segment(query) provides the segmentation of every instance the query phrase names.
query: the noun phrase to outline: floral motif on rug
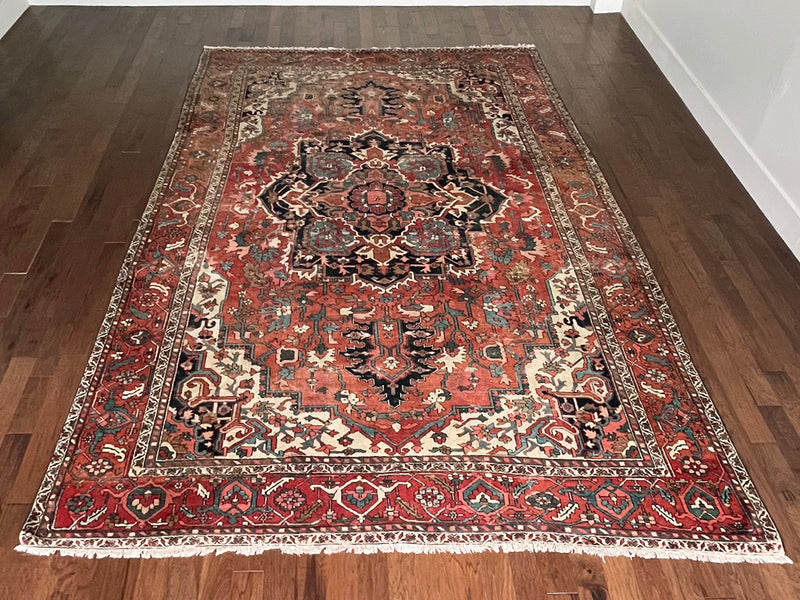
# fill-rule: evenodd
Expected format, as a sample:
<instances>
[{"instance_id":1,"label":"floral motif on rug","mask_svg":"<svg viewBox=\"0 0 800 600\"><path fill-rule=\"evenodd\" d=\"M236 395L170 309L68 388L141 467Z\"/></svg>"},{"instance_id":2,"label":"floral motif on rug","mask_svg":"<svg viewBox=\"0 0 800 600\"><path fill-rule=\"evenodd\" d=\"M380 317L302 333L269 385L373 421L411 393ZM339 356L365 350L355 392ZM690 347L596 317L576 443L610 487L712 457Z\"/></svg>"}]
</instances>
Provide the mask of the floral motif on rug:
<instances>
[{"instance_id":1,"label":"floral motif on rug","mask_svg":"<svg viewBox=\"0 0 800 600\"><path fill-rule=\"evenodd\" d=\"M278 49L206 49L190 87L179 129L129 252L79 391L21 538L23 551L82 555L157 556L225 551L411 551L546 550L760 562L785 560L779 537L692 365L650 268L532 47L468 49L325 51Z\"/></svg>"}]
</instances>

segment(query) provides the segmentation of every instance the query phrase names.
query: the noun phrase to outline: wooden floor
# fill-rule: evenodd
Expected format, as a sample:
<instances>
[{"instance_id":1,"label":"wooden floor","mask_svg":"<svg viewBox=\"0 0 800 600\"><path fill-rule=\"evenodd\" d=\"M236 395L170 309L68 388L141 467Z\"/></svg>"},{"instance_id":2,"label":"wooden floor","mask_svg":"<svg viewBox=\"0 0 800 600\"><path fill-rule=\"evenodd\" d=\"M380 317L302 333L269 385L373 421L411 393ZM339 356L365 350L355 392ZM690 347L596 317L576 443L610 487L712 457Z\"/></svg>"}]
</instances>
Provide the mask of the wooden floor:
<instances>
[{"instance_id":1,"label":"wooden floor","mask_svg":"<svg viewBox=\"0 0 800 600\"><path fill-rule=\"evenodd\" d=\"M536 42L574 118L596 156L666 290L688 344L739 449L786 542L790 556L800 560L800 267L726 166L619 15L592 16L588 8L86 8L31 7L0 44L0 444L0 598L132 598L401 599L498 599L507 600L644 599L800 599L800 566L715 565L682 561L651 561L548 554L398 555L291 557L274 552L255 557L225 556L168 560L88 560L28 557L12 550L48 460L103 315L124 252L173 135L183 94L203 45L401 46Z\"/></svg>"}]
</instances>

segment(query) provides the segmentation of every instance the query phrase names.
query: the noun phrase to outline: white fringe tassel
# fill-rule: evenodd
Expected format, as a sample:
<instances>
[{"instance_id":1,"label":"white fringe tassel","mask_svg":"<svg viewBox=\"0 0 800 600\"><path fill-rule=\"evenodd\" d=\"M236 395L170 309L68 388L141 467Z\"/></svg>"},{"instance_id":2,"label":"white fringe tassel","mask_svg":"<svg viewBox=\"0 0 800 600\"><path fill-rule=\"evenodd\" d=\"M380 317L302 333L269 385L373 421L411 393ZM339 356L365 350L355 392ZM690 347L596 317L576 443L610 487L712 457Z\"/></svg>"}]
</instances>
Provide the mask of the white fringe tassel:
<instances>
[{"instance_id":1,"label":"white fringe tassel","mask_svg":"<svg viewBox=\"0 0 800 600\"><path fill-rule=\"evenodd\" d=\"M255 555L274 550L291 555L349 553L357 554L396 553L434 554L438 553L469 554L488 552L532 552L581 553L600 557L604 560L608 557L617 557L659 559L688 559L698 561L718 563L749 563L764 564L771 563L792 564L792 560L782 553L739 553L651 547L639 547L627 545L613 546L594 546L579 544L533 541L523 541L476 544L465 543L429 544L391 543L382 544L340 543L336 544L254 543L243 545L180 545L156 547L105 548L87 547L50 547L33 545L23 542L14 549L20 552L41 556L60 554L64 556L88 558L163 558L201 556L231 552L241 555Z\"/></svg>"},{"instance_id":2,"label":"white fringe tassel","mask_svg":"<svg viewBox=\"0 0 800 600\"><path fill-rule=\"evenodd\" d=\"M203 46L204 51L215 50L254 51L268 51L291 52L300 51L307 52L362 52L385 51L420 51L429 52L455 50L480 50L503 49L535 49L535 45L531 43L519 43L517 44L493 44L458 46L402 46L382 47L378 46L366 47L317 47L293 46Z\"/></svg>"}]
</instances>

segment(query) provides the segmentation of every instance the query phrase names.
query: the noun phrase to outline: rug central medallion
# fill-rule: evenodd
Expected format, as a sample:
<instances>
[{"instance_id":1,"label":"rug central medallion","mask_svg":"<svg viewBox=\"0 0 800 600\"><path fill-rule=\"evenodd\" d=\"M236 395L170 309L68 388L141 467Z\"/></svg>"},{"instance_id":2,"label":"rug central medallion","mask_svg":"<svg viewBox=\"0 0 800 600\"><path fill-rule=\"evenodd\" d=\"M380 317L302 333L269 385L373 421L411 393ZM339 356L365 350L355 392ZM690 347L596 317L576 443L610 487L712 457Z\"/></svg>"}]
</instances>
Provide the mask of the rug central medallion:
<instances>
[{"instance_id":1,"label":"rug central medallion","mask_svg":"<svg viewBox=\"0 0 800 600\"><path fill-rule=\"evenodd\" d=\"M704 557L722 560L784 560L779 539L688 357L656 282L610 192L531 48L397 51L207 50L191 86L178 133L124 265L109 310L50 467L22 535L23 550L94 555L149 556L276 548L293 551L407 549L470 551L485 549L584 550L601 554Z\"/></svg>"},{"instance_id":2,"label":"rug central medallion","mask_svg":"<svg viewBox=\"0 0 800 600\"><path fill-rule=\"evenodd\" d=\"M346 140L336 140L326 143L304 140L299 143L299 160L292 170L267 188L261 198L268 210L296 232L292 248L292 269L312 272L328 281L349 280L362 283L379 294L389 293L400 282L446 277L450 266L463 269L475 266L468 231L481 231L482 221L494 215L506 197L454 166L454 151L448 146L425 147L422 142L399 142L375 131ZM437 369L426 361L438 355L427 340L434 332L420 326L418 319L394 319L388 310L382 320L354 322L355 327L344 332L349 347L340 353L353 363L345 367L350 373L377 386L390 407L397 408L414 384Z\"/></svg>"},{"instance_id":3,"label":"rug central medallion","mask_svg":"<svg viewBox=\"0 0 800 600\"><path fill-rule=\"evenodd\" d=\"M316 141L303 139L299 144L298 162L290 171L270 185L261 198L268 210L297 232L292 251L292 269L312 271L329 280L359 280L384 293L407 278L445 277L449 266L462 268L474 266L473 253L467 235L467 231L480 231L482 222L496 213L505 199L503 194L454 166L454 150L447 146L426 146L420 142L394 140L383 134L373 131L349 140Z\"/></svg>"}]
</instances>

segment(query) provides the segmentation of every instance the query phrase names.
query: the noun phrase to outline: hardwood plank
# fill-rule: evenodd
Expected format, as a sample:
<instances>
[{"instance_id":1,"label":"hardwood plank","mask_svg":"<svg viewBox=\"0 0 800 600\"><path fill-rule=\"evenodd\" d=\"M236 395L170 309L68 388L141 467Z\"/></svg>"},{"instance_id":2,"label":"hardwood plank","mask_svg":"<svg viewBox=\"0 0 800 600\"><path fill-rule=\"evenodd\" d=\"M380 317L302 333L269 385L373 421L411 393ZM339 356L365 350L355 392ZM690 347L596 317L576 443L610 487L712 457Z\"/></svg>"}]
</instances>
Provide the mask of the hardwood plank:
<instances>
[{"instance_id":1,"label":"hardwood plank","mask_svg":"<svg viewBox=\"0 0 800 600\"><path fill-rule=\"evenodd\" d=\"M36 358L27 356L13 356L4 374L0 380L0 439L4 438L10 423L28 380L36 364Z\"/></svg>"},{"instance_id":2,"label":"hardwood plank","mask_svg":"<svg viewBox=\"0 0 800 600\"><path fill-rule=\"evenodd\" d=\"M608 593L606 577L606 567L603 560L596 557L580 555L567 555L512 553L509 557L516 595L520 600L531 598L546 600L560 600L565 597L570 600L574 597L580 600L606 600Z\"/></svg>"},{"instance_id":3,"label":"hardwood plank","mask_svg":"<svg viewBox=\"0 0 800 600\"><path fill-rule=\"evenodd\" d=\"M189 557L170 559L144 559L125 561L128 565L125 589L123 595L124 600L160 600L164 598L165 592L169 590L169 595L178 598L200 598L200 578L203 561L203 557Z\"/></svg>"}]
</instances>

